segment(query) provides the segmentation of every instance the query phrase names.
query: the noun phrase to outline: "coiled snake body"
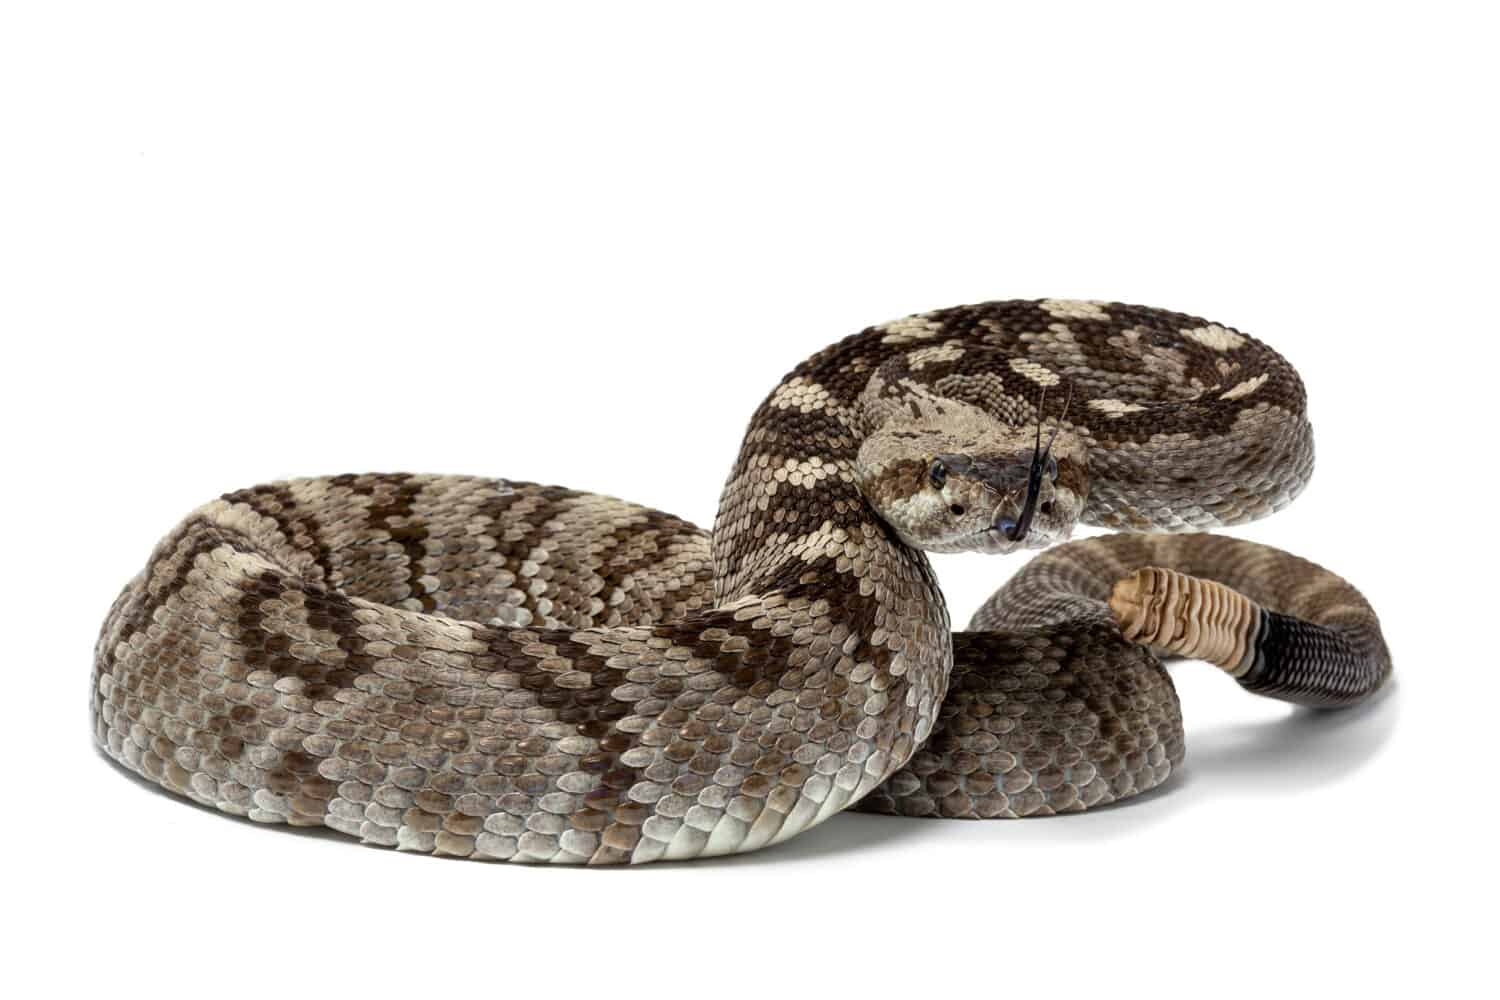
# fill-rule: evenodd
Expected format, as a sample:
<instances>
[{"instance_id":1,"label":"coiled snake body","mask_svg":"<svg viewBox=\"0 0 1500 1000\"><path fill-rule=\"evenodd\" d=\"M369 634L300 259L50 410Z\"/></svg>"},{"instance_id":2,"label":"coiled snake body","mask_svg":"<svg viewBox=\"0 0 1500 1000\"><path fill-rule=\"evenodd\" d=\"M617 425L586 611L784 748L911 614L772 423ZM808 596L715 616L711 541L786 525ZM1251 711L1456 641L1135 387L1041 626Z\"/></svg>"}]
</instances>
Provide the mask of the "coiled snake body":
<instances>
[{"instance_id":1,"label":"coiled snake body","mask_svg":"<svg viewBox=\"0 0 1500 1000\"><path fill-rule=\"evenodd\" d=\"M956 307L873 327L820 352L783 379L755 414L724 492L712 536L672 516L614 499L553 487L451 476L364 475L287 481L232 493L195 511L166 537L108 614L96 651L93 706L97 742L122 765L192 800L260 821L328 826L371 843L477 858L578 863L639 862L748 851L785 839L848 807L932 816L1010 817L1083 810L1160 784L1184 756L1178 701L1158 654L1194 655L1217 662L1249 690L1315 705L1350 705L1380 687L1390 663L1374 613L1354 588L1329 572L1271 548L1207 534L1159 534L1244 522L1288 504L1311 475L1312 448L1301 380L1279 355L1238 331L1188 316L1134 306L1049 300ZM1032 560L956 635L924 552L1039 547L1066 538L1077 520L1132 532L1057 545Z\"/></svg>"}]
</instances>

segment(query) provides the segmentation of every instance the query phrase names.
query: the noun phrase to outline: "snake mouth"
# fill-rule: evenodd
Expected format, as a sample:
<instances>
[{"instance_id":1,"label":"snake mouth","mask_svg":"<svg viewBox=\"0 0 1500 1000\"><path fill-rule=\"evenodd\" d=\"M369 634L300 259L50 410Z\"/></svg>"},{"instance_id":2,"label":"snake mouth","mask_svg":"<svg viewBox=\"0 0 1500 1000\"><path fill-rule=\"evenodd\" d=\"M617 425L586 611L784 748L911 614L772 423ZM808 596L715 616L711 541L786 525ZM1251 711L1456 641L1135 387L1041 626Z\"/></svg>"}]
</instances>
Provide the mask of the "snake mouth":
<instances>
[{"instance_id":1,"label":"snake mouth","mask_svg":"<svg viewBox=\"0 0 1500 1000\"><path fill-rule=\"evenodd\" d=\"M1014 539L1004 527L996 525L964 535L957 541L956 550L988 554L1006 554L1031 549L1043 549L1067 539L1068 533L1046 524L1033 524L1030 531L1021 539Z\"/></svg>"}]
</instances>

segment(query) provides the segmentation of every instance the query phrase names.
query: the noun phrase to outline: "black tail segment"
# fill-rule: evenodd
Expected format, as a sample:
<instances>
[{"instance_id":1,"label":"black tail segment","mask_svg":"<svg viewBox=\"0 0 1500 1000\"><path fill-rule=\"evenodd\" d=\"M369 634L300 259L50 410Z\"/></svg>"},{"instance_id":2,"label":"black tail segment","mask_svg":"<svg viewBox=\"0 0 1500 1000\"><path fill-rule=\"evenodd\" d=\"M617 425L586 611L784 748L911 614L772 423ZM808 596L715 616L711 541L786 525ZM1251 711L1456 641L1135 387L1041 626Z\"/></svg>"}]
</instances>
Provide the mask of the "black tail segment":
<instances>
[{"instance_id":1,"label":"black tail segment","mask_svg":"<svg viewBox=\"0 0 1500 1000\"><path fill-rule=\"evenodd\" d=\"M1252 665L1237 680L1248 691L1306 706L1330 708L1347 707L1366 699L1382 685L1391 672L1390 655L1379 629L1363 622L1340 625L1324 625L1262 609Z\"/></svg>"}]
</instances>

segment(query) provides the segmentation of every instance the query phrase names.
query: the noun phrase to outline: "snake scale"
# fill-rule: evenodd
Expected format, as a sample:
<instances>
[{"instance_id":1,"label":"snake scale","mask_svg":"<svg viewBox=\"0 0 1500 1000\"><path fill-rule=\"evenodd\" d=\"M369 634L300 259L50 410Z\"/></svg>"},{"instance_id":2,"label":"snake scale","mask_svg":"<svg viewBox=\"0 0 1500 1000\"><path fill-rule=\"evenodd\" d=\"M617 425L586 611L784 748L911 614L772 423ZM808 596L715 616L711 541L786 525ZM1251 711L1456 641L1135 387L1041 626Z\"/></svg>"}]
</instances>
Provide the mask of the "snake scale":
<instances>
[{"instance_id":1,"label":"snake scale","mask_svg":"<svg viewBox=\"0 0 1500 1000\"><path fill-rule=\"evenodd\" d=\"M484 478L379 474L288 480L228 494L188 515L162 542L110 610L97 645L92 685L95 740L114 761L179 795L255 821L329 827L370 843L480 859L575 863L634 863L750 851L790 837L847 808L920 816L1019 817L1083 810L1160 785L1184 759L1179 703L1160 657L1179 654L1215 661L1249 690L1307 705L1347 706L1371 695L1390 674L1390 659L1371 606L1337 575L1276 549L1197 531L1261 517L1291 502L1312 474L1313 450L1301 379L1280 355L1235 329L1166 311L1110 302L1004 301L935 311L872 327L819 352L786 376L753 415L710 533L670 515L592 493ZM925 553L1045 547L956 634ZM1079 521L1122 531L1064 543Z\"/></svg>"}]
</instances>

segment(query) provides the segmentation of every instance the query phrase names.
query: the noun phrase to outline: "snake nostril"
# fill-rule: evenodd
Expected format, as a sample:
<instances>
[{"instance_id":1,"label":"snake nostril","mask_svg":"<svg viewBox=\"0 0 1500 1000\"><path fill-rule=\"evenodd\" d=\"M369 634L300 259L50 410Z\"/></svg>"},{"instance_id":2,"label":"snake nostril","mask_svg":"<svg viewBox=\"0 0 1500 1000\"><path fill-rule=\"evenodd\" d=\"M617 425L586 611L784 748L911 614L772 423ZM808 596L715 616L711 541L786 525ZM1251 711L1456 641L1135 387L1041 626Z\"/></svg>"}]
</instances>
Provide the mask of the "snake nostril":
<instances>
[{"instance_id":1,"label":"snake nostril","mask_svg":"<svg viewBox=\"0 0 1500 1000\"><path fill-rule=\"evenodd\" d=\"M1042 503L1039 508L1040 513L1050 516L1052 514L1054 505L1053 501L1049 500Z\"/></svg>"},{"instance_id":2,"label":"snake nostril","mask_svg":"<svg viewBox=\"0 0 1500 1000\"><path fill-rule=\"evenodd\" d=\"M956 516L960 516L964 514L965 510L963 506L954 503L949 509L952 514Z\"/></svg>"}]
</instances>

